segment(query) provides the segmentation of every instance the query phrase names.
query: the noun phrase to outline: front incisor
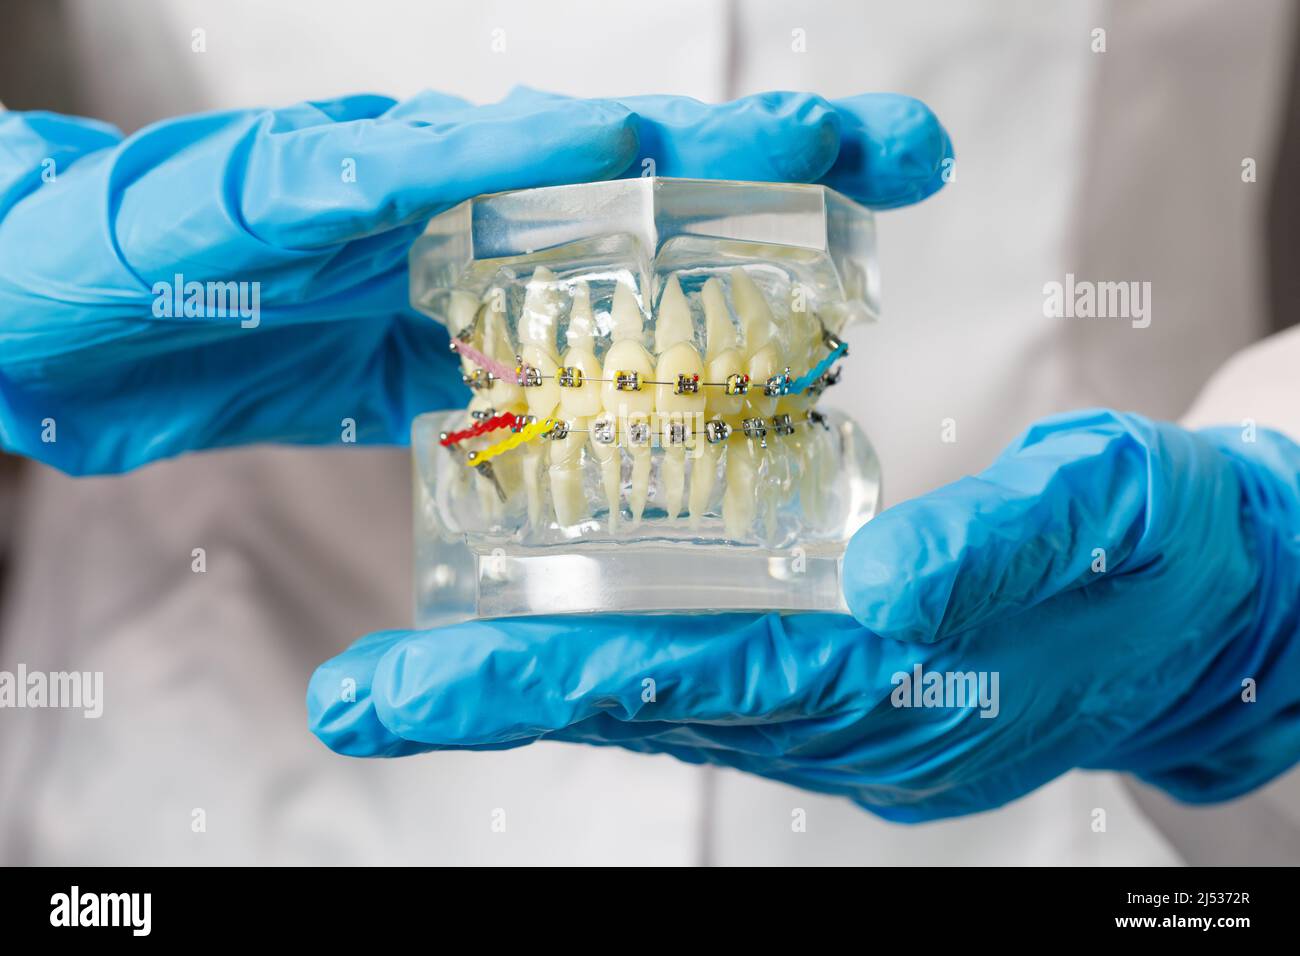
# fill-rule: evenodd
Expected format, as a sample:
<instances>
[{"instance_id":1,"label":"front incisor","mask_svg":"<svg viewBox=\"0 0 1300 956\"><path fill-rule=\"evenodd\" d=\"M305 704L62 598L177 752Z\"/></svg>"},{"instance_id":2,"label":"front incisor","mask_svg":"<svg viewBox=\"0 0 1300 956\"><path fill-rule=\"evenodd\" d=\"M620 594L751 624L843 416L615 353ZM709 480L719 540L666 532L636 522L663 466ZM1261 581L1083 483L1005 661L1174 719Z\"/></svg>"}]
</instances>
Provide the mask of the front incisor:
<instances>
[{"instance_id":1,"label":"front incisor","mask_svg":"<svg viewBox=\"0 0 1300 956\"><path fill-rule=\"evenodd\" d=\"M670 442L670 431L675 423L685 427L688 440L692 445L699 429L697 420L704 410L706 397L703 391L677 393L679 375L702 383L704 372L703 361L693 343L694 327L688 303L676 276L669 276L660 302L656 325L656 348L659 353L655 374L655 409L659 419L659 431L664 454L661 470L663 489L663 505L669 521L680 515L685 491L687 445Z\"/></svg>"},{"instance_id":2,"label":"front incisor","mask_svg":"<svg viewBox=\"0 0 1300 956\"><path fill-rule=\"evenodd\" d=\"M621 439L627 439L628 424L635 422L648 422L654 407L654 388L646 383L653 378L654 361L643 344L644 318L631 287L621 282L616 286L611 309L611 332L612 344L606 355L603 369L602 400L605 411L617 420ZM628 451L632 459L632 471L629 495L629 505L633 526L640 521L648 497L651 459L649 441L638 445L627 441ZM619 372L632 372L639 375L640 389L619 391L615 379Z\"/></svg>"}]
</instances>

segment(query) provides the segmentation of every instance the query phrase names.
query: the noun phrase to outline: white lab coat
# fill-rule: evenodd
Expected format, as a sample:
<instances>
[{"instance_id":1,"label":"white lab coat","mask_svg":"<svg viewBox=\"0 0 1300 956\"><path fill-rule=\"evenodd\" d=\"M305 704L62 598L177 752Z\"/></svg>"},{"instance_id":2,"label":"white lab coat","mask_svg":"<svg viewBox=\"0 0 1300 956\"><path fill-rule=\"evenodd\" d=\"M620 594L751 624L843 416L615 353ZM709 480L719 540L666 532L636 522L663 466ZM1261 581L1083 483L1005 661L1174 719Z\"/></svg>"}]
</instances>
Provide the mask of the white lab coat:
<instances>
[{"instance_id":1,"label":"white lab coat","mask_svg":"<svg viewBox=\"0 0 1300 956\"><path fill-rule=\"evenodd\" d=\"M96 114L132 127L170 113L321 97L367 89L406 95L426 86L487 100L521 82L582 96L674 91L716 101L768 88L810 89L833 96L874 89L907 91L932 103L953 134L957 179L931 202L880 217L885 321L850 333L854 359L828 400L855 413L878 445L892 502L978 469L1035 416L1096 403L1177 418L1214 368L1263 333L1258 219L1266 185L1240 182L1241 158L1257 157L1265 181L1292 23L1283 0L1147 4L1005 2L824 3L660 1L649 7L582 0L436 5L413 2L130 2L104 6L81 0L69 19ZM14 546L20 558L0 630L0 668L104 670L105 716L90 721L71 711L11 711L0 716L0 861L55 863L241 862L658 863L1173 863L1231 852L1231 847L1182 848L1160 815L1196 813L1254 828L1266 847L1286 844L1269 826L1300 833L1300 823L1256 809L1282 786L1225 808L1189 812L1107 774L1071 774L1002 810L921 827L891 826L848 804L747 776L610 750L551 744L492 754L443 754L399 761L357 761L331 755L306 732L302 693L313 667L363 633L410 622L409 466L403 450L258 448L183 457L123 477L74 481L37 467L27 473ZM1065 277L1153 282L1152 325L1044 318L1043 285ZM1261 421L1298 402L1294 381L1262 400L1253 374L1245 387L1215 386L1197 420L1238 415L1244 402ZM1300 356L1294 333L1260 354ZM207 550L207 573L190 570L195 547ZM205 30L206 53L191 52L194 29ZM955 421L957 442L941 442L944 420ZM794 809L806 811L806 833L791 829ZM1095 808L1106 810L1106 833L1092 830ZM1106 53L1093 52L1096 28L1106 30ZM194 810L204 810L206 832L193 831Z\"/></svg>"}]
</instances>

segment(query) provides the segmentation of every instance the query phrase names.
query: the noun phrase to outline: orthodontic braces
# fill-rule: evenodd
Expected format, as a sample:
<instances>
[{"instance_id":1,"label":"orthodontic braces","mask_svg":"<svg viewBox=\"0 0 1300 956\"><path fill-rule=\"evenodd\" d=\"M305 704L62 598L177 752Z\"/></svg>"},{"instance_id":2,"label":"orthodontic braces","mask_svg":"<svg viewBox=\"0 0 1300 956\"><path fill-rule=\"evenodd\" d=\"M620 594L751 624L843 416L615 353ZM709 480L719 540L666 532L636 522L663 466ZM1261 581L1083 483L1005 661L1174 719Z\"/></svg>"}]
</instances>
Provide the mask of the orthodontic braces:
<instances>
[{"instance_id":1,"label":"orthodontic braces","mask_svg":"<svg viewBox=\"0 0 1300 956\"><path fill-rule=\"evenodd\" d=\"M641 391L644 386L670 385L674 387L674 394L697 394L702 386L722 388L725 395L747 395L750 387L750 377L743 373L733 373L721 382L700 381L698 374L679 373L674 381L643 379L637 371L617 370L612 378L587 377L577 366L562 366L553 374L546 374L524 362L518 355L513 370L501 363L493 361L463 341L452 338L451 349L483 367L461 376L464 383L475 390L489 388L496 381L510 381L521 387L539 387L548 379L553 379L560 388L577 388L589 383L614 384L616 390L627 392ZM801 394L807 390L817 394L840 380L840 370L831 371L831 365L848 354L848 346L827 331L823 336L827 344L834 342L836 346L816 367L797 378L792 377L790 368L767 379L762 388L764 396L772 397Z\"/></svg>"},{"instance_id":2,"label":"orthodontic braces","mask_svg":"<svg viewBox=\"0 0 1300 956\"><path fill-rule=\"evenodd\" d=\"M500 488L487 464L488 460L529 441L541 438L559 441L573 434L593 434L595 442L609 446L615 442L614 419L600 418L593 421L591 429L574 428L564 420L552 418L539 420L534 416L519 416L505 412L461 432L443 433L441 443L446 448L467 437L475 437L491 430L509 427L515 433L484 450L469 452L465 464L478 469ZM782 437L794 435L797 425L819 426L829 431L825 415L811 409L805 417L797 419L788 414L776 414L769 419L758 417L742 419L741 431L747 439L758 441L761 448L767 448L768 431ZM735 428L721 419L711 419L704 423L704 437L709 444L725 443L735 432ZM627 426L629 445L637 446L647 445L651 438L650 423L645 421L628 421ZM667 426L667 445L687 445L688 432L686 422L668 421ZM506 418L515 420L484 428L480 426Z\"/></svg>"}]
</instances>

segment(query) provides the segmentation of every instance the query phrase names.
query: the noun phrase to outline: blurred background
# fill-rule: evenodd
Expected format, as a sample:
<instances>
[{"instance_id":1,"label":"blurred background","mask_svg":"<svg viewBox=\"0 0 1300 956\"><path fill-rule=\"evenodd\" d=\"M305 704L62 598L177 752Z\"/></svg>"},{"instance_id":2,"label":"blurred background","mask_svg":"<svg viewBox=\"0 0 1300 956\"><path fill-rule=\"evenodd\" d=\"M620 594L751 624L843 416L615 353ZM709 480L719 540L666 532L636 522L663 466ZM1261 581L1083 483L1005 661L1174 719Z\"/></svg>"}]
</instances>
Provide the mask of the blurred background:
<instances>
[{"instance_id":1,"label":"blurred background","mask_svg":"<svg viewBox=\"0 0 1300 956\"><path fill-rule=\"evenodd\" d=\"M1176 420L1214 369L1243 346L1296 322L1296 189L1288 176L1297 156L1297 10L1284 0L1055 0L822 0L661 0L651 5L575 0L460 2L308 0L8 0L0 9L0 103L93 116L130 132L161 118L194 111L280 105L365 90L403 97L429 87L487 102L519 83L584 97L678 92L714 102L769 89L809 90L831 97L875 90L904 92L929 102L950 131L957 155L954 181L923 205L879 216L884 320L848 333L855 359L826 401L852 411L878 446L888 504L978 470L1035 417L1098 404ZM303 692L315 665L366 632L410 622L409 467L405 450L259 448L189 456L116 478L73 481L41 467L0 460L0 668L103 670L106 712L0 711L0 862L5 863L966 863L1300 862L1300 804L1271 789L1226 807L1192 811L1109 774L1071 774L1004 810L913 829L887 824L848 804L753 778L646 757L550 743L498 754L443 754L403 761L355 761L330 754L306 731ZM1151 282L1151 325L1044 316L1044 284L1079 280ZM191 573L192 548L206 548L208 573ZM791 832L792 810L807 812L807 833ZM1094 808L1107 810L1106 833L1090 828ZM495 810L506 811L506 833L490 829Z\"/></svg>"}]
</instances>

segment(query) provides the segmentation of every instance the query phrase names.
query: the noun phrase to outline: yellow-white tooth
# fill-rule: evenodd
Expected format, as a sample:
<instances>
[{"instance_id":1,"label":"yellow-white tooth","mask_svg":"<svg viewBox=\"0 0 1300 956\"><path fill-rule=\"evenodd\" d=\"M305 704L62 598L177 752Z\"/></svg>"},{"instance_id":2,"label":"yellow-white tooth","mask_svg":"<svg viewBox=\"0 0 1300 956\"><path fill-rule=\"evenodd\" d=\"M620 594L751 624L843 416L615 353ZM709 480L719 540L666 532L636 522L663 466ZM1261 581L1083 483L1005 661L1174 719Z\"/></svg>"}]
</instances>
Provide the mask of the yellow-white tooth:
<instances>
[{"instance_id":1,"label":"yellow-white tooth","mask_svg":"<svg viewBox=\"0 0 1300 956\"><path fill-rule=\"evenodd\" d=\"M706 356L711 359L725 351L739 348L739 339L736 328L731 319L721 282L715 277L709 279L704 285L701 295L705 317L706 331Z\"/></svg>"},{"instance_id":2,"label":"yellow-white tooth","mask_svg":"<svg viewBox=\"0 0 1300 956\"><path fill-rule=\"evenodd\" d=\"M744 395L728 395L724 384L732 374L743 374L746 367L745 358L739 348L739 336L730 314L721 282L715 276L705 283L701 295L705 320L706 367L704 381L711 383L704 386L706 420L736 417L743 407ZM718 464L724 445L702 441L691 469L689 504L691 528L698 527L712 497L717 478Z\"/></svg>"},{"instance_id":3,"label":"yellow-white tooth","mask_svg":"<svg viewBox=\"0 0 1300 956\"><path fill-rule=\"evenodd\" d=\"M743 395L727 395L724 384L731 375L744 373L746 369L745 357L739 348L739 338L727 308L722 286L717 278L711 278L706 282L701 294L706 322L706 371L704 380L713 384L706 385L703 390L706 400L705 412L708 417L734 415L740 412L744 401Z\"/></svg>"},{"instance_id":4,"label":"yellow-white tooth","mask_svg":"<svg viewBox=\"0 0 1300 956\"><path fill-rule=\"evenodd\" d=\"M670 439L674 424L684 427L687 440L693 444L694 433L698 430L697 422L705 407L706 397L700 387L705 371L700 354L694 345L694 326L689 306L676 275L667 279L656 319L656 350L659 354L655 372L655 405L661 446L664 450L661 471L663 504L669 521L680 514L685 491L686 471L686 443L673 443ZM677 389L680 376L693 383L695 391Z\"/></svg>"},{"instance_id":5,"label":"yellow-white tooth","mask_svg":"<svg viewBox=\"0 0 1300 956\"><path fill-rule=\"evenodd\" d=\"M525 301L519 325L522 358L525 364L538 369L542 376L541 384L523 389L530 413L540 418L551 416L559 405L560 389L555 379L559 358L556 343L556 330L559 312L559 296L554 287L554 276L545 266L538 266L526 288Z\"/></svg>"},{"instance_id":6,"label":"yellow-white tooth","mask_svg":"<svg viewBox=\"0 0 1300 956\"><path fill-rule=\"evenodd\" d=\"M770 342L774 333L774 317L764 296L752 279L738 266L731 273L733 302L744 336L744 346L747 354L753 355Z\"/></svg>"},{"instance_id":7,"label":"yellow-white tooth","mask_svg":"<svg viewBox=\"0 0 1300 956\"><path fill-rule=\"evenodd\" d=\"M523 388L529 413L540 420L553 416L559 406L560 390L555 378L559 363L556 345L556 327L558 323L559 301L553 273L544 266L538 266L526 287L524 305L519 325L521 348L520 354L524 364L537 369L541 375L541 385ZM544 519L545 494L542 479L542 460L546 450L541 440L525 443L520 457L529 518L534 527L540 526Z\"/></svg>"},{"instance_id":8,"label":"yellow-white tooth","mask_svg":"<svg viewBox=\"0 0 1300 956\"><path fill-rule=\"evenodd\" d=\"M480 302L477 296L462 290L453 290L450 295L447 308L447 327L452 337L460 337L465 333L470 330L480 309Z\"/></svg>"},{"instance_id":9,"label":"yellow-white tooth","mask_svg":"<svg viewBox=\"0 0 1300 956\"><path fill-rule=\"evenodd\" d=\"M655 400L654 386L645 383L653 380L654 361L643 345L644 318L631 287L621 281L616 287L611 308L611 343L603 365L602 404L605 411L617 420L620 439L626 443L633 463L629 499L633 525L640 521L648 497L650 468L650 440L634 444L628 435L633 424L644 425L648 433ZM620 373L637 375L638 388L620 390L616 380Z\"/></svg>"},{"instance_id":10,"label":"yellow-white tooth","mask_svg":"<svg viewBox=\"0 0 1300 956\"><path fill-rule=\"evenodd\" d=\"M662 500L667 520L674 520L680 515L686 486L686 449L682 446L668 446L664 450L660 471L662 487Z\"/></svg>"},{"instance_id":11,"label":"yellow-white tooth","mask_svg":"<svg viewBox=\"0 0 1300 956\"><path fill-rule=\"evenodd\" d=\"M496 306L504 301L504 292L498 289L491 292L482 312L481 348L485 355L512 367L515 360L516 350L511 341L504 311L499 310ZM490 405L498 410L522 411L525 406L523 390L515 381L495 380L486 392Z\"/></svg>"},{"instance_id":12,"label":"yellow-white tooth","mask_svg":"<svg viewBox=\"0 0 1300 956\"><path fill-rule=\"evenodd\" d=\"M723 497L723 518L727 537L737 540L751 539L756 509L757 486L759 465L759 454L755 440L741 436L730 441L727 446L725 465L726 484Z\"/></svg>"},{"instance_id":13,"label":"yellow-white tooth","mask_svg":"<svg viewBox=\"0 0 1300 956\"><path fill-rule=\"evenodd\" d=\"M602 367L594 351L596 324L590 301L590 291L585 281L574 285L573 300L566 336L567 348L562 365L576 369L582 374L582 383L574 387L559 388L559 407L562 416L567 420L597 415L603 407L599 380L602 376Z\"/></svg>"},{"instance_id":14,"label":"yellow-white tooth","mask_svg":"<svg viewBox=\"0 0 1300 956\"><path fill-rule=\"evenodd\" d=\"M629 451L632 461L629 494L629 508L631 515L631 526L635 527L640 523L648 497L652 458L651 453L651 441L649 416L641 414L631 416L628 421L629 430L637 426L645 426L644 441L634 442L629 437Z\"/></svg>"},{"instance_id":15,"label":"yellow-white tooth","mask_svg":"<svg viewBox=\"0 0 1300 956\"><path fill-rule=\"evenodd\" d=\"M655 351L660 355L676 344L693 341L694 335L693 323L688 303L676 275L670 275L665 283L655 322Z\"/></svg>"},{"instance_id":16,"label":"yellow-white tooth","mask_svg":"<svg viewBox=\"0 0 1300 956\"><path fill-rule=\"evenodd\" d=\"M616 286L611 309L611 345L605 356L602 373L602 405L606 411L622 419L629 414L637 413L648 414L654 409L654 387L644 383L653 379L654 361L642 343L644 318L629 286L621 282ZM636 390L619 390L614 377L620 371L638 374L640 385Z\"/></svg>"},{"instance_id":17,"label":"yellow-white tooth","mask_svg":"<svg viewBox=\"0 0 1300 956\"><path fill-rule=\"evenodd\" d=\"M746 370L751 380L741 413L743 418L763 418L768 427L778 399L764 394L763 388L769 378L784 370L778 345L773 339L775 323L771 310L763 294L743 270L736 268L731 273L732 298L744 337L744 350L747 357ZM724 524L730 538L752 537L755 517L761 498L765 506L765 515L772 505L767 500L770 489L760 486L760 472L765 471L766 450L759 441L742 436L729 442L726 465L726 487L724 493ZM769 432L768 442L781 439Z\"/></svg>"},{"instance_id":18,"label":"yellow-white tooth","mask_svg":"<svg viewBox=\"0 0 1300 956\"><path fill-rule=\"evenodd\" d=\"M817 443L806 421L808 412L816 401L807 391L799 395L788 395L781 398L776 407L776 415L788 414L795 425L795 432L782 443L782 450L791 473L788 477L786 495L792 494L796 481L799 489L800 506L805 520L810 526L819 526L821 505L820 474L814 475ZM809 309L800 310L792 308L789 340L790 352L787 362L796 378L810 369L819 361L822 326L816 315Z\"/></svg>"},{"instance_id":19,"label":"yellow-white tooth","mask_svg":"<svg viewBox=\"0 0 1300 956\"><path fill-rule=\"evenodd\" d=\"M800 500L804 519L811 527L818 528L824 524L823 476L824 469L822 452L825 446L825 437L819 425L804 425L797 434L799 439L800 483Z\"/></svg>"},{"instance_id":20,"label":"yellow-white tooth","mask_svg":"<svg viewBox=\"0 0 1300 956\"><path fill-rule=\"evenodd\" d=\"M543 514L545 502L544 489L542 481L542 465L545 449L538 440L525 445L523 451L519 456L524 487L526 495L529 520L536 529L543 523Z\"/></svg>"},{"instance_id":21,"label":"yellow-white tooth","mask_svg":"<svg viewBox=\"0 0 1300 956\"><path fill-rule=\"evenodd\" d=\"M764 388L770 378L784 371L785 366L781 359L776 343L770 342L749 357L747 371L750 377L750 387L745 403L746 417L760 416L768 419L775 413L778 397L765 395Z\"/></svg>"},{"instance_id":22,"label":"yellow-white tooth","mask_svg":"<svg viewBox=\"0 0 1300 956\"><path fill-rule=\"evenodd\" d=\"M644 317L635 296L635 288L627 282L619 281L616 285L611 305L610 320L611 341L630 339L641 340L644 329Z\"/></svg>"},{"instance_id":23,"label":"yellow-white tooth","mask_svg":"<svg viewBox=\"0 0 1300 956\"><path fill-rule=\"evenodd\" d=\"M778 513L780 504L788 500L793 493L793 478L791 470L793 462L793 452L789 444L791 436L778 436L775 442L769 442L769 447L765 450L758 499L761 507L767 541L774 541L778 534Z\"/></svg>"},{"instance_id":24,"label":"yellow-white tooth","mask_svg":"<svg viewBox=\"0 0 1300 956\"><path fill-rule=\"evenodd\" d=\"M716 481L717 467L722 448L722 444L711 444L697 437L701 444L696 450L696 454L692 464L689 500L690 526L695 529L700 525L702 518L708 507Z\"/></svg>"},{"instance_id":25,"label":"yellow-white tooth","mask_svg":"<svg viewBox=\"0 0 1300 956\"><path fill-rule=\"evenodd\" d=\"M608 530L612 535L617 529L620 506L621 469L621 454L616 443L605 444L598 441L595 434L595 420L591 420L588 427L592 429L589 446L600 471L602 484L608 505ZM610 434L617 436L618 420L612 416L606 415L600 417L609 423Z\"/></svg>"},{"instance_id":26,"label":"yellow-white tooth","mask_svg":"<svg viewBox=\"0 0 1300 956\"><path fill-rule=\"evenodd\" d=\"M561 526L568 526L576 523L587 516L588 510L583 488L582 473L582 450L587 438L588 419L581 418L571 422L571 429L565 437L550 442L550 474L552 495L557 521Z\"/></svg>"}]
</instances>

